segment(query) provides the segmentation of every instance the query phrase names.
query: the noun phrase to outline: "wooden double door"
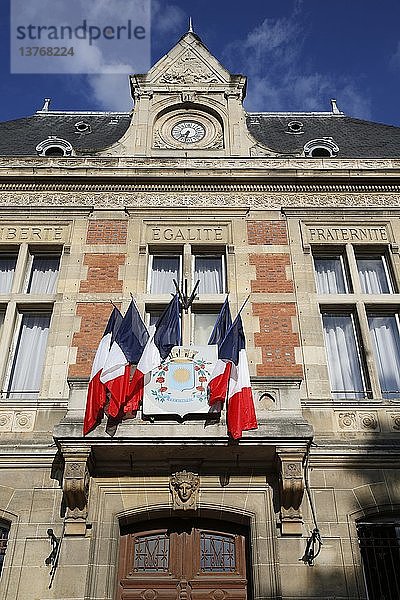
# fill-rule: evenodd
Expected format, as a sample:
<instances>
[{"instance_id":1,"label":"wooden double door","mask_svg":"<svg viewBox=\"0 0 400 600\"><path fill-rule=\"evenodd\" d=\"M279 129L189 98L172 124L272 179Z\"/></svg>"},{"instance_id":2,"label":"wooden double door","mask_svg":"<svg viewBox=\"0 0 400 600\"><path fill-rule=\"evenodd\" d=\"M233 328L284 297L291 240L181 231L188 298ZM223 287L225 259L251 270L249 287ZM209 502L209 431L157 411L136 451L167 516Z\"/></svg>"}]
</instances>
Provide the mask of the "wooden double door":
<instances>
[{"instance_id":1,"label":"wooden double door","mask_svg":"<svg viewBox=\"0 0 400 600\"><path fill-rule=\"evenodd\" d=\"M126 527L121 533L119 576L117 600L232 600L248 599L248 580L246 574L246 534L245 530L220 521L173 519L175 520L147 522L146 529L142 527Z\"/></svg>"}]
</instances>

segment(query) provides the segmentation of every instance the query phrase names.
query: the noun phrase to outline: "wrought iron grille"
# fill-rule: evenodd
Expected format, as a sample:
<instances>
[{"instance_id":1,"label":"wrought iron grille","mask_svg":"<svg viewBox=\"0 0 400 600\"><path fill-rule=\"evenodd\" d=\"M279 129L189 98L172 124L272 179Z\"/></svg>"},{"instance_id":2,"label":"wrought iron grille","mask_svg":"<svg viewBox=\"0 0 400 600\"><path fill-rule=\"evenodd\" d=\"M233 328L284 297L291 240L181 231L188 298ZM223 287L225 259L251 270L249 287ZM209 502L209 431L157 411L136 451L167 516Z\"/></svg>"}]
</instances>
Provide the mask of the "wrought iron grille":
<instances>
[{"instance_id":1,"label":"wrought iron grille","mask_svg":"<svg viewBox=\"0 0 400 600\"><path fill-rule=\"evenodd\" d=\"M235 542L234 536L222 535L204 532L201 532L200 543L200 568L202 572L234 572L236 569Z\"/></svg>"},{"instance_id":2,"label":"wrought iron grille","mask_svg":"<svg viewBox=\"0 0 400 600\"><path fill-rule=\"evenodd\" d=\"M156 534L143 536L136 538L134 549L134 572L164 572L168 571L169 557L169 538L167 534Z\"/></svg>"},{"instance_id":3,"label":"wrought iron grille","mask_svg":"<svg viewBox=\"0 0 400 600\"><path fill-rule=\"evenodd\" d=\"M0 523L0 576L1 574L5 555L7 546L9 530L9 526L3 523Z\"/></svg>"},{"instance_id":4,"label":"wrought iron grille","mask_svg":"<svg viewBox=\"0 0 400 600\"><path fill-rule=\"evenodd\" d=\"M400 597L400 523L379 523L381 524L362 523L357 526L360 548L369 600L398 600Z\"/></svg>"}]
</instances>

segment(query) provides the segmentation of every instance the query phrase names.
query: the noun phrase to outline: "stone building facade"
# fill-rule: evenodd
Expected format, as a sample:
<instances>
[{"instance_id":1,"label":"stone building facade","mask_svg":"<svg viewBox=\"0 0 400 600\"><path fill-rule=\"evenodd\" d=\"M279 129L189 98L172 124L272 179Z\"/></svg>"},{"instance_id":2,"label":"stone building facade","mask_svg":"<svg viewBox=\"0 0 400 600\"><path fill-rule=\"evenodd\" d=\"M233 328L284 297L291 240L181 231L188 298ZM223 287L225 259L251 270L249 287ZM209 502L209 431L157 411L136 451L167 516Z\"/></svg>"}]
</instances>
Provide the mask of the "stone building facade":
<instances>
[{"instance_id":1,"label":"stone building facade","mask_svg":"<svg viewBox=\"0 0 400 600\"><path fill-rule=\"evenodd\" d=\"M399 459L400 405L399 260L400 129L346 117L335 105L326 113L246 113L242 105L246 90L246 77L228 73L194 33L189 31L147 74L132 76L133 113L67 113L43 109L31 117L0 124L0 246L1 386L0 415L0 522L4 560L0 582L0 598L10 600L221 599L398 599L400 499ZM133 294L143 316L152 320L171 298L168 290L151 288L153 272L170 259L192 289L198 257L218 264L221 285L199 294L184 320L184 344L202 343L228 292L233 314L250 293L243 315L258 427L236 442L227 438L225 413L205 426L205 418L147 418L141 411L120 423L110 436L105 420L85 438L81 432L92 361L114 302L124 312ZM316 525L324 545L314 562L305 548Z\"/></svg>"}]
</instances>

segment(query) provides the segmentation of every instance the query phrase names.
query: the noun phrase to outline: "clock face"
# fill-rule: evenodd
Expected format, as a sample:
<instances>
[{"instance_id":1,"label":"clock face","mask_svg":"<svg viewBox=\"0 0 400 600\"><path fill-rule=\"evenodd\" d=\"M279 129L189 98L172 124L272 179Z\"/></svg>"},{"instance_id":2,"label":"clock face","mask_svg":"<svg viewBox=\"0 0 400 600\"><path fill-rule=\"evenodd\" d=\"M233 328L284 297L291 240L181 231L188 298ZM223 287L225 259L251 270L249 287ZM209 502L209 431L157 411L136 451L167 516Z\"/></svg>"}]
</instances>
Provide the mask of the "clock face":
<instances>
[{"instance_id":1,"label":"clock face","mask_svg":"<svg viewBox=\"0 0 400 600\"><path fill-rule=\"evenodd\" d=\"M206 132L204 127L201 123L194 121L180 121L172 128L171 133L174 139L180 142L187 144L195 143L203 139Z\"/></svg>"}]
</instances>

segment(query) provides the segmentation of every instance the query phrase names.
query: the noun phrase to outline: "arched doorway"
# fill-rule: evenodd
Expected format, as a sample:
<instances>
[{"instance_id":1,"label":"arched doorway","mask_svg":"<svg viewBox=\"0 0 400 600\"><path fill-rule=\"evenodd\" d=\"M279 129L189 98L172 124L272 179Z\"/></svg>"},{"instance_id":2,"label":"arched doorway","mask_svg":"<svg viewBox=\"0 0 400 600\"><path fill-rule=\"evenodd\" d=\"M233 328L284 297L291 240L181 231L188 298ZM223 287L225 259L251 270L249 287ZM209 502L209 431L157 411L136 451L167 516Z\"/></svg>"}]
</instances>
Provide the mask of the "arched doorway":
<instances>
[{"instance_id":1,"label":"arched doorway","mask_svg":"<svg viewBox=\"0 0 400 600\"><path fill-rule=\"evenodd\" d=\"M149 521L123 527L121 533L120 555L117 600L158 600L169 599L202 600L206 598L214 600L238 600L249 599L249 575L246 528L219 520L175 518L176 519Z\"/></svg>"}]
</instances>

